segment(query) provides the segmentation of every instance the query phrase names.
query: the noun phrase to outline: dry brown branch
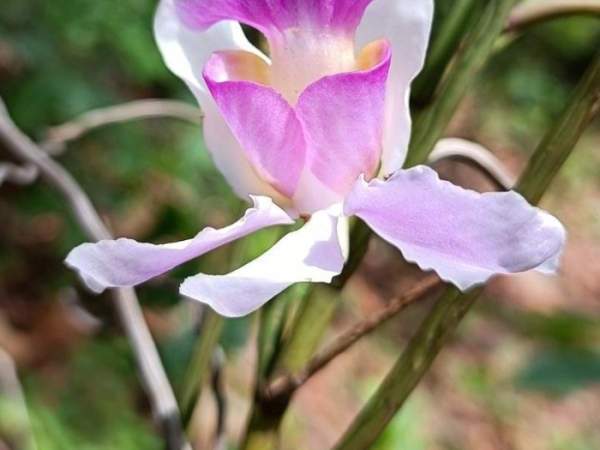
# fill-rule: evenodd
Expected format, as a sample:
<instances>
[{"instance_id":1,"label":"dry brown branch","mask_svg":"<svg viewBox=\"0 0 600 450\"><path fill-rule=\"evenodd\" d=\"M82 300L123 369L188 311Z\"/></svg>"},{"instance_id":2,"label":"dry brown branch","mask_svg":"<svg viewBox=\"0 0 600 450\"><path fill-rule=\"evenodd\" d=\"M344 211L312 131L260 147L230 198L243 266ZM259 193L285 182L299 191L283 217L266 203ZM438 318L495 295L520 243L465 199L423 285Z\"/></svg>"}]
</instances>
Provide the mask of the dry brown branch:
<instances>
[{"instance_id":1,"label":"dry brown branch","mask_svg":"<svg viewBox=\"0 0 600 450\"><path fill-rule=\"evenodd\" d=\"M443 284L437 275L431 273L417 283L409 290L402 295L393 299L381 310L356 324L311 358L307 365L300 371L278 378L265 388L261 394L268 402L274 399L287 399L312 376L349 348L361 338L373 331L382 324L393 317L410 304L421 298Z\"/></svg>"},{"instance_id":2,"label":"dry brown branch","mask_svg":"<svg viewBox=\"0 0 600 450\"><path fill-rule=\"evenodd\" d=\"M133 101L109 107L89 111L64 124L52 127L47 130L47 139L40 146L51 155L57 155L64 151L66 144L95 129L115 124L144 119L166 117L178 119L197 125L201 123L202 113L198 108L183 102L173 100L147 99Z\"/></svg>"},{"instance_id":3,"label":"dry brown branch","mask_svg":"<svg viewBox=\"0 0 600 450\"><path fill-rule=\"evenodd\" d=\"M178 450L189 447L185 440L180 422L177 402L164 370L154 343L144 320L134 288L112 289L115 307L133 349L140 377L152 407L153 413L165 436L168 450ZM67 202L76 220L90 240L111 239L111 234L99 216L85 192L64 168L53 160L36 144L17 128L0 98L0 141L19 159L25 164L35 164L43 179L56 188Z\"/></svg>"}]
</instances>

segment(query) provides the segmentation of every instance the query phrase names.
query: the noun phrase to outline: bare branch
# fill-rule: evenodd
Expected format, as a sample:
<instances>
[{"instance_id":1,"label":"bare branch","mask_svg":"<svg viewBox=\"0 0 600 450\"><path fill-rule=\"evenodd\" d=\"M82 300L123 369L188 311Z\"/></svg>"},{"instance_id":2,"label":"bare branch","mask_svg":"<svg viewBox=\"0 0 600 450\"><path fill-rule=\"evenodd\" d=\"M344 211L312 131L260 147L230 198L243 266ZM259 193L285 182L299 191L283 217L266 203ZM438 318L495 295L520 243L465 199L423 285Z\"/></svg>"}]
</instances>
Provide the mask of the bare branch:
<instances>
[{"instance_id":1,"label":"bare branch","mask_svg":"<svg viewBox=\"0 0 600 450\"><path fill-rule=\"evenodd\" d=\"M0 163L0 186L6 181L20 185L27 185L33 183L37 177L38 173L36 166L30 164L21 166L6 162L7 163Z\"/></svg>"},{"instance_id":2,"label":"bare branch","mask_svg":"<svg viewBox=\"0 0 600 450\"><path fill-rule=\"evenodd\" d=\"M516 183L516 178L507 170L502 162L492 153L484 147L476 143L458 138L446 138L439 140L434 149L428 156L427 164L431 166L445 159L453 159L462 160L475 165L479 168L495 181L503 190L511 190Z\"/></svg>"},{"instance_id":3,"label":"bare branch","mask_svg":"<svg viewBox=\"0 0 600 450\"><path fill-rule=\"evenodd\" d=\"M361 321L345 332L329 345L312 357L306 366L300 371L278 378L263 390L261 396L267 401L271 401L288 398L313 375L323 368L339 355L345 351L361 338L373 331L383 323L396 315L408 305L422 298L436 288L444 286L436 274L429 274L404 294L390 301L382 310L375 313L368 318Z\"/></svg>"},{"instance_id":4,"label":"bare branch","mask_svg":"<svg viewBox=\"0 0 600 450\"><path fill-rule=\"evenodd\" d=\"M543 21L568 15L600 15L600 0L530 0L520 4L513 9L509 17L504 31L513 31Z\"/></svg>"},{"instance_id":5,"label":"bare branch","mask_svg":"<svg viewBox=\"0 0 600 450\"><path fill-rule=\"evenodd\" d=\"M175 397L163 368L156 348L142 315L135 291L131 288L112 290L114 304L133 349L140 376L151 404L154 416L165 434L168 450L178 450L189 447L184 438L179 416L179 412ZM16 127L0 98L0 139L12 153L26 164L34 164L44 179L55 187L66 200L76 220L91 240L110 239L111 234L101 219L83 190L63 167L50 158L47 154Z\"/></svg>"},{"instance_id":6,"label":"bare branch","mask_svg":"<svg viewBox=\"0 0 600 450\"><path fill-rule=\"evenodd\" d=\"M197 125L201 122L202 112L196 107L180 101L155 99L138 100L109 107L88 111L71 121L64 124L52 127L47 130L47 139L40 146L50 154L55 155L62 153L66 144L95 129L115 124L144 119L166 117L178 119Z\"/></svg>"}]
</instances>

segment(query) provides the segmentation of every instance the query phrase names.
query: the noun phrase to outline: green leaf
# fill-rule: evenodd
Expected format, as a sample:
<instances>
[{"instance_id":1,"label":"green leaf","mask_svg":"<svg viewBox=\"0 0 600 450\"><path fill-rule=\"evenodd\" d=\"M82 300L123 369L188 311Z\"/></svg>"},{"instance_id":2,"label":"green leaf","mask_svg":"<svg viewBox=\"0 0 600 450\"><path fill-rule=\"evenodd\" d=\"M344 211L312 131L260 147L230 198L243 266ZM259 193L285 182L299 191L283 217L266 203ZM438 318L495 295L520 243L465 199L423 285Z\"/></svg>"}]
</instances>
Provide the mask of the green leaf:
<instances>
[{"instance_id":1,"label":"green leaf","mask_svg":"<svg viewBox=\"0 0 600 450\"><path fill-rule=\"evenodd\" d=\"M596 352L584 351L575 351L552 347L543 350L533 356L517 375L515 379L516 386L524 389L541 390L553 395L564 395L574 390L600 383L600 354Z\"/></svg>"}]
</instances>

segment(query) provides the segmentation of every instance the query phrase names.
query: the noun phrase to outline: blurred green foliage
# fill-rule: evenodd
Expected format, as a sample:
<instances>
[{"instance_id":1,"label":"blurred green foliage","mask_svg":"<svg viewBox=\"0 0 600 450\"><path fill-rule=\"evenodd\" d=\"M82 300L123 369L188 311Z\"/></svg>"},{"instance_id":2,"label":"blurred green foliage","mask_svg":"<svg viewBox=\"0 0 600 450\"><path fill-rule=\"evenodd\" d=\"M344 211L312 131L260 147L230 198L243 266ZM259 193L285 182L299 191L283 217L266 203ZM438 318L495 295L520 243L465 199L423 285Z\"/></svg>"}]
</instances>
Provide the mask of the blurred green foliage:
<instances>
[{"instance_id":1,"label":"blurred green foliage","mask_svg":"<svg viewBox=\"0 0 600 450\"><path fill-rule=\"evenodd\" d=\"M43 378L36 376L25 377L24 383L27 390L32 424L40 450L86 449L91 450L112 448L119 449L163 449L162 441L153 433L145 417L150 413L144 406L141 389L133 380L135 370L128 342L123 338L107 336L103 341L93 342L66 363L60 373L51 374L55 378L52 391L48 391Z\"/></svg>"},{"instance_id":2,"label":"blurred green foliage","mask_svg":"<svg viewBox=\"0 0 600 450\"><path fill-rule=\"evenodd\" d=\"M555 395L562 395L567 394L574 390L583 388L600 383L600 352L588 350L576 350L557 347L551 347L542 349L534 354L531 360L517 375L516 382L518 387L539 390Z\"/></svg>"}]
</instances>

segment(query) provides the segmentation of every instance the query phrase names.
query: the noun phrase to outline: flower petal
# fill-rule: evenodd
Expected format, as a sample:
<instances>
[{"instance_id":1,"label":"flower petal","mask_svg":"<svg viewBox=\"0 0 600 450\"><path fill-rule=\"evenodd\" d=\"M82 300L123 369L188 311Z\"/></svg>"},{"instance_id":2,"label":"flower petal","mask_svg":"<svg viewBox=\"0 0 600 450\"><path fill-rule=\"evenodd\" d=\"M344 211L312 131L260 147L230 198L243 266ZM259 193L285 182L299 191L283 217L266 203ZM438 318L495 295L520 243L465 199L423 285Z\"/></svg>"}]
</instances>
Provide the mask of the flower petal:
<instances>
[{"instance_id":1,"label":"flower petal","mask_svg":"<svg viewBox=\"0 0 600 450\"><path fill-rule=\"evenodd\" d=\"M188 26L199 29L205 29L220 21L231 19L250 25L266 34L270 34L274 31L283 31L292 27L311 28L315 30L342 30L352 33L355 29L367 6L372 0L316 0L291 2L287 0L176 0L177 6L182 18Z\"/></svg>"},{"instance_id":2,"label":"flower petal","mask_svg":"<svg viewBox=\"0 0 600 450\"><path fill-rule=\"evenodd\" d=\"M374 0L367 8L357 30L356 39L356 48L361 48L370 42L380 39L385 39L391 44L393 56L387 86L385 109L386 113L383 140L383 148L381 172L387 176L401 167L404 161L410 137L411 123L408 104L410 83L423 66L433 15L433 0L412 1L408 0Z\"/></svg>"},{"instance_id":3,"label":"flower petal","mask_svg":"<svg viewBox=\"0 0 600 450\"><path fill-rule=\"evenodd\" d=\"M174 0L162 0L156 14L154 28L155 37L160 51L167 66L172 72L183 80L196 96L204 115L204 139L206 147L211 154L216 165L223 174L237 194L242 198L247 198L248 194L265 195L276 199L281 195L260 178L247 159L242 149L218 110L202 77L202 71L210 56L216 51L229 50L240 50L252 53L265 60L267 58L248 42L239 23L231 21L222 22L203 32L197 32L188 28L182 23L175 10Z\"/></svg>"},{"instance_id":4,"label":"flower petal","mask_svg":"<svg viewBox=\"0 0 600 450\"><path fill-rule=\"evenodd\" d=\"M374 44L371 52L377 54L377 64L367 70L331 75L322 78L310 85L300 94L296 107L298 118L302 124L307 145L307 163L310 170L324 185L344 195L362 172L369 177L373 175L378 165L381 148L381 140L386 83L391 56L390 48L384 40Z\"/></svg>"},{"instance_id":5,"label":"flower petal","mask_svg":"<svg viewBox=\"0 0 600 450\"><path fill-rule=\"evenodd\" d=\"M221 229L206 228L193 238L184 241L159 245L138 242L131 239L103 240L96 243L85 243L72 250L65 261L68 266L77 270L87 285L96 292L101 292L108 287L123 287L136 285L165 272L187 261L225 244L265 227L281 224L292 224L294 221L268 197L251 197L255 205L246 211L245 216L233 224Z\"/></svg>"},{"instance_id":6,"label":"flower petal","mask_svg":"<svg viewBox=\"0 0 600 450\"><path fill-rule=\"evenodd\" d=\"M463 289L485 281L493 274L518 272L534 269L547 273L556 271L559 256L565 240L565 230L556 218L528 204L521 196L514 192L492 193L479 194L440 180L433 170L422 165L412 169L399 171L386 181L374 180L368 184L362 179L358 181L347 198L344 208L344 214L355 214L363 219L383 238L400 249L407 260L416 262L422 269L433 269L444 279Z\"/></svg>"},{"instance_id":7,"label":"flower petal","mask_svg":"<svg viewBox=\"0 0 600 450\"><path fill-rule=\"evenodd\" d=\"M340 273L344 263L344 259L338 236L338 218L325 211L319 211L299 230L288 234L284 237L268 251L253 261L229 274L215 276L200 274L186 279L179 290L181 294L207 304L220 314L231 317L243 316L255 310L289 286L297 282L330 282L332 277Z\"/></svg>"},{"instance_id":8,"label":"flower petal","mask_svg":"<svg viewBox=\"0 0 600 450\"><path fill-rule=\"evenodd\" d=\"M218 52L209 59L204 71L205 80L223 116L251 162L261 176L279 191L289 198L294 194L304 166L306 147L301 125L294 111L287 101L274 89L252 81L236 81L236 75L229 72L238 65L234 61L241 56L235 52Z\"/></svg>"}]
</instances>

